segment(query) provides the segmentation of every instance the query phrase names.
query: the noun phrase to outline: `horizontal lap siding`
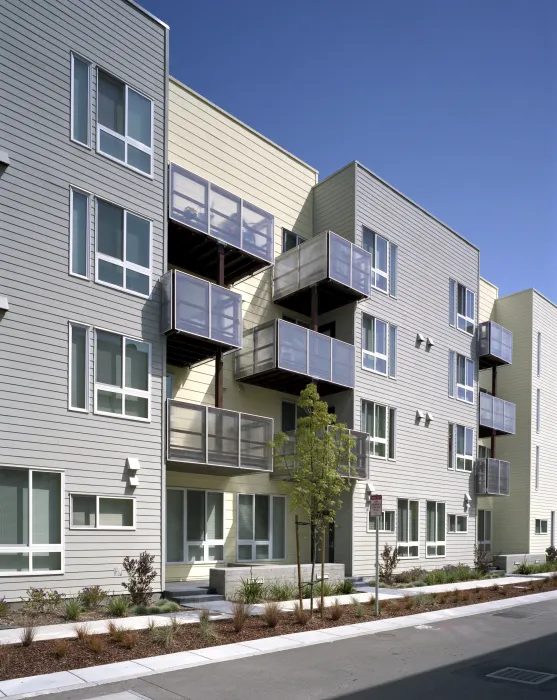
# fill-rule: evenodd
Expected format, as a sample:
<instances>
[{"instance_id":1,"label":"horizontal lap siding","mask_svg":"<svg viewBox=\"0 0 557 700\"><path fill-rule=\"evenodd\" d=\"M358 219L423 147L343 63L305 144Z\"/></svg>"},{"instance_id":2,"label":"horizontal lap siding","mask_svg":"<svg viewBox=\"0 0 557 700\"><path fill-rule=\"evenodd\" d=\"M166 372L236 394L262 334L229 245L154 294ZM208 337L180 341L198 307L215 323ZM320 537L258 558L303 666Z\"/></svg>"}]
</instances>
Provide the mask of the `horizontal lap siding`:
<instances>
[{"instance_id":1,"label":"horizontal lap siding","mask_svg":"<svg viewBox=\"0 0 557 700\"><path fill-rule=\"evenodd\" d=\"M344 168L319 183L314 189L314 233L318 234L326 230L331 230L349 240L354 242L355 220L355 193L356 163L351 163Z\"/></svg>"},{"instance_id":2,"label":"horizontal lap siding","mask_svg":"<svg viewBox=\"0 0 557 700\"><path fill-rule=\"evenodd\" d=\"M473 481L470 474L447 470L447 438L449 421L475 428L477 421L477 402L472 406L448 397L448 365L449 349L475 359L473 338L449 326L449 278L457 280L477 293L479 280L479 254L477 250L363 168L357 166L356 244L362 245L362 230L365 225L399 246L398 298L394 299L376 290L357 307L355 326L356 364L356 379L354 428L360 428L361 400L373 401L397 408L396 461L372 459L370 463L370 479L376 492L384 495L386 508L396 510L396 498L418 499L420 503L419 541L420 558L401 562L400 567L419 565L431 568L461 561L472 563L475 537L475 500L469 510L468 534L446 535L446 557L438 559L426 558L426 500L445 502L447 514L464 514L464 494L474 495ZM390 379L367 371L361 368L361 315L363 311L398 327L397 379ZM356 485L353 504L353 574L373 574L372 550L375 536L367 532L367 513L365 503L365 484ZM433 419L427 427L423 421L416 423L416 410L433 413ZM416 346L417 333L432 338L434 345L427 350L424 343ZM396 542L396 535L381 535L381 541Z\"/></svg>"},{"instance_id":3,"label":"horizontal lap siding","mask_svg":"<svg viewBox=\"0 0 557 700\"><path fill-rule=\"evenodd\" d=\"M0 321L0 420L5 429L0 434L0 464L65 470L65 574L0 578L0 590L9 598L18 599L29 585L51 586L68 593L95 582L113 591L122 590L122 559L147 549L156 555L156 567L160 571L161 553L160 515L161 505L163 347L159 331L160 296L155 284L164 270L164 227L166 36L164 28L123 0L58 1L0 0L3 39L0 56L0 143L10 154L11 165L0 176L1 247L4 254L0 260L0 294L9 297L10 310ZM70 141L70 51L79 54L154 99L154 179L147 178ZM68 411L68 324L69 320L144 339L152 344L151 423L146 423ZM69 276L69 192L71 184L152 220L152 297L146 300L94 283L94 210L91 225L91 281ZM133 495L137 501L137 529L133 531L81 531L69 529L69 495L72 491L103 495ZM126 457L140 458L139 487L129 489ZM92 141L95 146L96 71L93 71ZM90 337L90 406L93 400L93 341Z\"/></svg>"}]
</instances>

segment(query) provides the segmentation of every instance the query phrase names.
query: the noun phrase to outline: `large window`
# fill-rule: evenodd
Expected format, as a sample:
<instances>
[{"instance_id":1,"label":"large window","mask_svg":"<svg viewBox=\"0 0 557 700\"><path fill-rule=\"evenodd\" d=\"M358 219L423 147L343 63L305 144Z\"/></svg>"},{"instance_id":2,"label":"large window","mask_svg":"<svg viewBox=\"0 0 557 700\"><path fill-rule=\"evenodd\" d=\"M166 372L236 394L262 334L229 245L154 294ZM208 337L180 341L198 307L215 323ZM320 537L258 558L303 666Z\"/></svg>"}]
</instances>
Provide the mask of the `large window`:
<instances>
[{"instance_id":1,"label":"large window","mask_svg":"<svg viewBox=\"0 0 557 700\"><path fill-rule=\"evenodd\" d=\"M101 283L116 287L141 296L149 296L151 285L151 221L131 213L117 206L98 199L97 206L97 265L96 280Z\"/></svg>"},{"instance_id":2,"label":"large window","mask_svg":"<svg viewBox=\"0 0 557 700\"><path fill-rule=\"evenodd\" d=\"M363 401L362 405L361 430L370 435L370 455L373 457L395 459L396 455L396 409L372 402L367 401Z\"/></svg>"},{"instance_id":3,"label":"large window","mask_svg":"<svg viewBox=\"0 0 557 700\"><path fill-rule=\"evenodd\" d=\"M395 532L395 511L383 511L379 520L379 532ZM369 515L369 509L368 512L368 532L375 532L376 528L376 517Z\"/></svg>"},{"instance_id":4,"label":"large window","mask_svg":"<svg viewBox=\"0 0 557 700\"><path fill-rule=\"evenodd\" d=\"M459 400L474 404L474 392L475 362L462 355L458 354L453 351L449 351L449 396L455 397Z\"/></svg>"},{"instance_id":5,"label":"large window","mask_svg":"<svg viewBox=\"0 0 557 700\"><path fill-rule=\"evenodd\" d=\"M121 162L142 173L152 176L153 152L153 104L151 100L112 76L99 69L97 81L97 150L108 157Z\"/></svg>"},{"instance_id":6,"label":"large window","mask_svg":"<svg viewBox=\"0 0 557 700\"><path fill-rule=\"evenodd\" d=\"M399 557L404 558L417 558L419 555L419 502L416 500L398 499L397 512L397 545Z\"/></svg>"},{"instance_id":7,"label":"large window","mask_svg":"<svg viewBox=\"0 0 557 700\"><path fill-rule=\"evenodd\" d=\"M388 361L387 348L387 336L388 324L376 318L363 314L362 319L362 368L387 376Z\"/></svg>"},{"instance_id":8,"label":"large window","mask_svg":"<svg viewBox=\"0 0 557 700\"><path fill-rule=\"evenodd\" d=\"M449 296L450 310L450 325L455 326L459 329L471 335L474 335L475 325L475 293L467 288L463 285L450 279L450 292Z\"/></svg>"},{"instance_id":9,"label":"large window","mask_svg":"<svg viewBox=\"0 0 557 700\"><path fill-rule=\"evenodd\" d=\"M108 332L96 330L95 375L95 412L129 418L150 420L150 344Z\"/></svg>"},{"instance_id":10,"label":"large window","mask_svg":"<svg viewBox=\"0 0 557 700\"><path fill-rule=\"evenodd\" d=\"M449 424L449 469L456 465L456 471L472 472L473 468L473 463L474 429L459 425L453 424Z\"/></svg>"},{"instance_id":11,"label":"large window","mask_svg":"<svg viewBox=\"0 0 557 700\"><path fill-rule=\"evenodd\" d=\"M85 146L89 147L91 142L91 125L90 121L91 109L91 64L87 61L73 54L71 56L71 139Z\"/></svg>"},{"instance_id":12,"label":"large window","mask_svg":"<svg viewBox=\"0 0 557 700\"><path fill-rule=\"evenodd\" d=\"M222 492L188 489L168 488L167 493L166 524L167 548L167 562L174 563L220 562L224 560L224 496Z\"/></svg>"},{"instance_id":13,"label":"large window","mask_svg":"<svg viewBox=\"0 0 557 700\"><path fill-rule=\"evenodd\" d=\"M463 534L467 533L468 529L468 516L464 515L460 515L450 514L448 517L448 533L457 534Z\"/></svg>"},{"instance_id":14,"label":"large window","mask_svg":"<svg viewBox=\"0 0 557 700\"><path fill-rule=\"evenodd\" d=\"M238 530L237 557L238 561L273 560L283 560L286 556L286 497L254 494L238 494L237 509Z\"/></svg>"},{"instance_id":15,"label":"large window","mask_svg":"<svg viewBox=\"0 0 557 700\"><path fill-rule=\"evenodd\" d=\"M69 378L69 408L73 410L85 411L89 411L89 328L81 325L70 323L69 327L70 339Z\"/></svg>"},{"instance_id":16,"label":"large window","mask_svg":"<svg viewBox=\"0 0 557 700\"><path fill-rule=\"evenodd\" d=\"M89 278L90 231L90 195L77 189L71 188L70 193L70 273L80 277Z\"/></svg>"},{"instance_id":17,"label":"large window","mask_svg":"<svg viewBox=\"0 0 557 700\"><path fill-rule=\"evenodd\" d=\"M370 253L372 258L371 285L386 294L390 293L396 297L396 278L393 279L389 286L389 242L385 238L374 232L365 228L363 230L363 248ZM398 264L397 246L391 246L396 250L395 254L391 253L391 274L396 275Z\"/></svg>"},{"instance_id":18,"label":"large window","mask_svg":"<svg viewBox=\"0 0 557 700\"><path fill-rule=\"evenodd\" d=\"M1 467L0 472L0 575L60 573L63 569L62 530L63 515L62 508L62 473Z\"/></svg>"},{"instance_id":19,"label":"large window","mask_svg":"<svg viewBox=\"0 0 557 700\"><path fill-rule=\"evenodd\" d=\"M298 408L296 403L287 401L283 401L281 407L281 428L282 432L289 432L297 430Z\"/></svg>"},{"instance_id":20,"label":"large window","mask_svg":"<svg viewBox=\"0 0 557 700\"><path fill-rule=\"evenodd\" d=\"M445 503L427 501L426 512L427 521L426 525L427 529L426 538L426 557L436 557L445 556L445 542L446 538L445 533Z\"/></svg>"},{"instance_id":21,"label":"large window","mask_svg":"<svg viewBox=\"0 0 557 700\"><path fill-rule=\"evenodd\" d=\"M114 497L80 494L71 494L71 527L77 529L132 529L136 528L135 505L135 499L131 498Z\"/></svg>"},{"instance_id":22,"label":"large window","mask_svg":"<svg viewBox=\"0 0 557 700\"><path fill-rule=\"evenodd\" d=\"M297 234L293 232L283 228L282 252L286 252L298 246L306 240L306 239Z\"/></svg>"},{"instance_id":23,"label":"large window","mask_svg":"<svg viewBox=\"0 0 557 700\"><path fill-rule=\"evenodd\" d=\"M482 551L491 552L492 540L492 511L488 510L478 510L478 531L477 535L478 541L478 548Z\"/></svg>"}]
</instances>

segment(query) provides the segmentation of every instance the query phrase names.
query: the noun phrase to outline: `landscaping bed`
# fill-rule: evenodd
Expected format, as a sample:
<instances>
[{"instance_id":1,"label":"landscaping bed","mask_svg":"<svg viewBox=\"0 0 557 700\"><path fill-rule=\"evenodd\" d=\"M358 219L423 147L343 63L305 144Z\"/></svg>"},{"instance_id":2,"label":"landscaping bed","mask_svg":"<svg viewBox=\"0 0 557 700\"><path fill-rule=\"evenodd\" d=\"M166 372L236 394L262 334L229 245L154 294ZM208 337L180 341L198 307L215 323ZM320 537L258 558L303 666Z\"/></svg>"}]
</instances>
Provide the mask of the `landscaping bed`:
<instances>
[{"instance_id":1,"label":"landscaping bed","mask_svg":"<svg viewBox=\"0 0 557 700\"><path fill-rule=\"evenodd\" d=\"M456 565L447 565L438 569L428 570L417 567L392 575L392 579L388 581L380 579L380 586L388 588L406 588L417 587L473 581L485 580L493 578L499 578L501 574L491 573L476 569L464 564L458 564ZM375 580L369 582L371 586L375 585Z\"/></svg>"},{"instance_id":2,"label":"landscaping bed","mask_svg":"<svg viewBox=\"0 0 557 700\"><path fill-rule=\"evenodd\" d=\"M217 645L234 643L309 630L325 629L337 626L375 620L375 605L371 596L369 602L342 606L334 605L324 610L324 621L320 617L320 612L314 612L314 617L303 624L300 612L280 612L275 616L276 626L270 627L268 622L272 620L269 607L264 615L249 617L242 606L236 605L236 612L243 611L243 616L237 615L233 619L210 622L206 611L200 623L181 625L176 621L162 627L152 627L146 630L125 632L112 624L111 634L89 635L83 625L79 626L82 638L33 642L29 646L7 645L0 647L0 680L75 669L182 651L189 651ZM380 618L384 619L520 596L557 589L557 578L550 578L519 585L494 586L434 594L409 595L380 602Z\"/></svg>"}]
</instances>

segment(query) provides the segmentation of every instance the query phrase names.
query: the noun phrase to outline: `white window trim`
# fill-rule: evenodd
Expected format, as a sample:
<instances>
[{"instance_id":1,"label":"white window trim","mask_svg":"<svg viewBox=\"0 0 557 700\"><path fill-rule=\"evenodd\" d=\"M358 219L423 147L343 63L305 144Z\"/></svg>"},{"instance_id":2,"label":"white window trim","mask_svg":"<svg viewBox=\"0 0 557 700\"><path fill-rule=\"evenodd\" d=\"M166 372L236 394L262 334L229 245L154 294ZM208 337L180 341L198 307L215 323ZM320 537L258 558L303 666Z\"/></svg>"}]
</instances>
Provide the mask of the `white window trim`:
<instances>
[{"instance_id":1,"label":"white window trim","mask_svg":"<svg viewBox=\"0 0 557 700\"><path fill-rule=\"evenodd\" d=\"M446 534L452 534L461 535L468 534L468 521L469 519L467 515L457 514L451 513L447 515L447 519ZM466 530L457 530L457 522L458 518L464 519L466 523ZM454 531L450 529L450 517L455 519L454 523L455 527Z\"/></svg>"},{"instance_id":2,"label":"white window trim","mask_svg":"<svg viewBox=\"0 0 557 700\"><path fill-rule=\"evenodd\" d=\"M150 298L152 293L152 272L153 222L146 217L104 198L96 197L95 202L95 282L99 285L118 290L127 294L146 299ZM99 225L98 204L99 200L123 210L123 261L98 251L98 242L99 238L98 229ZM145 268L135 263L126 261L127 243L127 217L128 213L149 223L149 267ZM98 271L99 260L103 260L107 262L121 267L123 272L123 285L121 286L109 283L100 279ZM128 269L147 276L149 280L149 293L146 295L126 288L126 272Z\"/></svg>"},{"instance_id":3,"label":"white window trim","mask_svg":"<svg viewBox=\"0 0 557 700\"><path fill-rule=\"evenodd\" d=\"M374 263L377 258L377 239L380 238L386 242L387 251L386 252L387 268L386 272L377 268L372 264L371 271L372 275L372 279L378 275L386 280L386 289L384 290L379 287L372 281L371 286L378 291L388 296L389 295L390 277L389 263L390 255L390 244L388 239L373 231L374 237L374 248L372 260Z\"/></svg>"},{"instance_id":4,"label":"white window trim","mask_svg":"<svg viewBox=\"0 0 557 700\"><path fill-rule=\"evenodd\" d=\"M540 470L541 472L540 465L540 447L539 445L535 447L535 490L539 492L540 484L540 475L541 477Z\"/></svg>"},{"instance_id":5,"label":"white window trim","mask_svg":"<svg viewBox=\"0 0 557 700\"><path fill-rule=\"evenodd\" d=\"M152 379L152 346L150 342L131 336L103 328L94 327L94 365L93 369L94 387L94 414L132 421L137 421L147 423L151 422L151 401ZM118 387L96 382L97 345L97 336L98 332L104 332L119 336L122 340L122 387ZM132 389L125 387L125 340L143 343L147 345L149 349L148 364L148 391ZM97 398L99 389L115 393L122 394L122 414L111 413L99 410ZM148 399L148 417L146 418L125 415L125 397L126 395L144 398Z\"/></svg>"},{"instance_id":6,"label":"white window trim","mask_svg":"<svg viewBox=\"0 0 557 700\"><path fill-rule=\"evenodd\" d=\"M241 563L248 562L275 561L285 561L287 556L287 516L288 510L285 496L278 494L265 494L252 492L254 493L236 493L236 561ZM268 496L270 500L269 507L269 540L241 540L239 537L239 519L238 515L239 509L239 499L240 495L248 495L253 497L253 516L252 520L253 530L255 530L255 495ZM274 499L279 498L284 499L285 515L285 529L284 533L285 541L285 557L278 559L272 558L273 550L273 519ZM255 559L257 545L268 545L270 557L266 559ZM239 547L243 545L251 545L252 549L252 559L239 559Z\"/></svg>"},{"instance_id":7,"label":"white window trim","mask_svg":"<svg viewBox=\"0 0 557 700\"><path fill-rule=\"evenodd\" d=\"M175 491L182 492L183 506L183 543L184 561L169 561L167 551L165 551L165 560L166 564L184 566L182 565L194 566L201 565L206 566L224 562L225 540L224 533L225 535L224 519L226 507L225 498L225 492L213 489L192 489L184 487L167 486L166 491ZM214 493L222 494L223 500L223 539L206 539L202 541L188 540L187 529L187 491L196 491L205 493L205 524L206 526L207 506L207 493ZM203 553L204 557L203 561L189 561L188 556L188 545L199 546L203 546ZM208 560L208 550L209 546L223 546L223 558L218 560L214 559Z\"/></svg>"},{"instance_id":8,"label":"white window trim","mask_svg":"<svg viewBox=\"0 0 557 700\"><path fill-rule=\"evenodd\" d=\"M541 426L541 389L537 387L536 394L536 433L539 434Z\"/></svg>"},{"instance_id":9,"label":"white window trim","mask_svg":"<svg viewBox=\"0 0 557 700\"><path fill-rule=\"evenodd\" d=\"M492 552L493 532L493 511L490 509L478 509L477 516L477 541L478 547L487 545L490 547L485 551ZM490 519L489 539L479 539L480 532L479 525L480 516L479 515L480 511L484 513L483 520L484 518L484 531L485 529L485 512L490 514L489 521Z\"/></svg>"},{"instance_id":10,"label":"white window trim","mask_svg":"<svg viewBox=\"0 0 557 700\"><path fill-rule=\"evenodd\" d=\"M399 555L399 559L404 560L414 560L420 558L420 551L419 532L421 516L421 507L419 499L397 498L396 505L396 510L397 514L396 519L398 519L398 500L407 500L408 504L408 523L407 536L410 528L410 503L414 502L418 503L418 540L414 541L406 541L398 540L398 522L395 522L395 532L397 536L397 541L396 543L397 551L400 546L407 547L409 553L411 547L417 547L417 555L410 555L410 553L405 556Z\"/></svg>"},{"instance_id":11,"label":"white window trim","mask_svg":"<svg viewBox=\"0 0 557 700\"><path fill-rule=\"evenodd\" d=\"M376 349L372 350L365 349L362 341L362 347L361 366L363 370L386 377L389 377L390 367L389 359L390 341L390 326L386 321L362 312L361 319L362 338L364 334L363 328L365 316L373 322L373 333L374 345L377 346L377 332L376 330L377 322L385 324L385 354L377 352ZM385 372L380 372L376 369L372 369L364 365L364 356L367 356L384 360L386 369Z\"/></svg>"},{"instance_id":12,"label":"white window trim","mask_svg":"<svg viewBox=\"0 0 557 700\"><path fill-rule=\"evenodd\" d=\"M537 336L537 376L540 377L541 375L541 367L542 337L542 333L538 331Z\"/></svg>"},{"instance_id":13,"label":"white window trim","mask_svg":"<svg viewBox=\"0 0 557 700\"><path fill-rule=\"evenodd\" d=\"M472 359L455 352L455 371L454 375L455 379L455 398L459 401L472 405L475 405L475 386L476 364ZM458 382L458 363L459 357L464 358L465 364L465 374L466 376L467 363L471 363L473 366L473 370L472 385L462 384ZM459 388L464 389L464 393L466 396L466 391L472 390L472 401L468 401L465 397L463 398L459 397Z\"/></svg>"},{"instance_id":14,"label":"white window trim","mask_svg":"<svg viewBox=\"0 0 557 700\"><path fill-rule=\"evenodd\" d=\"M90 266L91 248L91 203L92 193L78 187L70 185L69 206L69 238L70 242L69 249L69 275L76 278L90 280L91 264ZM73 193L76 192L87 197L87 222L86 245L86 274L82 275L72 271L73 253Z\"/></svg>"},{"instance_id":15,"label":"white window trim","mask_svg":"<svg viewBox=\"0 0 557 700\"><path fill-rule=\"evenodd\" d=\"M29 492L28 513L28 528L30 544L26 546L16 545L0 545L0 553L5 554L29 554L29 571L0 571L0 577L19 576L40 576L59 575L65 573L65 513L64 509L65 481L65 472L61 470L53 469L22 467L4 464L0 464L0 467L14 469L22 469L28 472L28 488ZM61 518L61 545L50 544L34 545L32 542L33 511L32 506L32 472L56 473L61 475L61 481L60 486L61 492L60 496ZM32 554L43 552L50 552L61 553L61 569L49 571L33 571Z\"/></svg>"},{"instance_id":16,"label":"white window trim","mask_svg":"<svg viewBox=\"0 0 557 700\"><path fill-rule=\"evenodd\" d=\"M456 289L455 287L455 328L469 337L474 335L476 328L476 320L475 316L476 308L476 293L465 285L455 280ZM474 297L474 317L469 317L458 312L458 291L459 285L465 289L465 302L467 305L467 295L469 291ZM459 319L462 319L466 322L472 322L472 332L471 332L459 327Z\"/></svg>"},{"instance_id":17,"label":"white window trim","mask_svg":"<svg viewBox=\"0 0 557 700\"><path fill-rule=\"evenodd\" d=\"M378 402L366 400L362 400L360 409L361 413L360 422L364 414L364 403L373 405L374 409L374 431L375 429L375 407L379 406L385 409L385 418L386 434L384 438L369 434L370 452L370 459L374 459L383 461L388 460L393 462L396 461L396 456L397 452L396 447L396 427L397 409ZM389 443L390 421L390 409L393 408L395 412L395 424L394 428L395 432L394 439L394 451L395 455L393 458L389 457ZM385 446L385 456L375 455L375 443L384 444ZM367 432L367 425L363 425L362 432Z\"/></svg>"},{"instance_id":18,"label":"white window trim","mask_svg":"<svg viewBox=\"0 0 557 700\"><path fill-rule=\"evenodd\" d=\"M454 470L462 473L469 474L473 472L474 462L474 449L475 433L474 429L460 424L453 424L453 451L454 449L453 462ZM464 429L464 449L466 449L466 437L467 431L472 431L472 454L470 455L463 454L458 452L458 429L459 427ZM462 468L458 468L458 459L464 459L465 467L468 462L470 465L470 469Z\"/></svg>"},{"instance_id":19,"label":"white window trim","mask_svg":"<svg viewBox=\"0 0 557 700\"><path fill-rule=\"evenodd\" d=\"M426 546L425 553L426 559L439 559L446 558L446 542L447 526L446 503L441 501L432 501L426 500ZM427 503L435 503L435 534L437 538L439 515L439 506L444 505L444 511L443 522L445 534L445 540L437 540L432 541L427 539ZM438 547L441 546L445 548L445 554L428 554L428 547Z\"/></svg>"},{"instance_id":20,"label":"white window trim","mask_svg":"<svg viewBox=\"0 0 557 700\"><path fill-rule=\"evenodd\" d=\"M149 179L153 179L154 163L154 102L148 95L137 89L128 85L126 81L106 70L101 67L97 66L96 75L97 96L96 105L96 152L104 157L109 159ZM125 130L126 134L123 136L100 124L98 116L99 92L99 71L109 75L124 85L125 89L125 100L124 105L125 115ZM151 107L151 147L146 146L140 142L127 135L128 129L128 118L129 114L128 105L128 93L129 89L150 101ZM100 149L100 134L102 131L118 139L124 143L125 151L125 160L121 160L105 152ZM151 168L149 174L127 163L128 145L131 145L151 156Z\"/></svg>"},{"instance_id":21,"label":"white window trim","mask_svg":"<svg viewBox=\"0 0 557 700\"><path fill-rule=\"evenodd\" d=\"M534 534L542 536L547 535L549 531L548 526L548 521L547 519L539 518L535 518L534 529ZM539 533L537 530L537 526L538 522L540 524L540 528ZM545 523L545 531L542 531L542 524Z\"/></svg>"},{"instance_id":22,"label":"white window trim","mask_svg":"<svg viewBox=\"0 0 557 700\"><path fill-rule=\"evenodd\" d=\"M137 503L136 498L128 496L110 496L93 493L75 492L69 493L70 509L70 530L84 530L88 531L105 530L137 530ZM103 526L99 525L99 509L100 499L109 500L129 500L133 502L133 526ZM96 525L94 527L88 526L79 526L73 525L73 496L91 497L96 499L95 516L95 521Z\"/></svg>"},{"instance_id":23,"label":"white window trim","mask_svg":"<svg viewBox=\"0 0 557 700\"><path fill-rule=\"evenodd\" d=\"M379 533L386 533L391 534L396 533L396 511L392 509L387 509L382 512L381 521L379 531ZM393 529L384 529L385 519L385 513L389 512L392 513ZM375 529L371 527L371 520L375 520L375 518L370 518L369 513L369 507L367 510L367 517L366 532L375 534Z\"/></svg>"},{"instance_id":24,"label":"white window trim","mask_svg":"<svg viewBox=\"0 0 557 700\"><path fill-rule=\"evenodd\" d=\"M91 327L86 324L70 321L68 323L68 410L73 412L86 413L90 413L90 335ZM72 327L82 328L86 331L85 350L86 348L85 367L85 408L73 407L71 401L72 363Z\"/></svg>"},{"instance_id":25,"label":"white window trim","mask_svg":"<svg viewBox=\"0 0 557 700\"><path fill-rule=\"evenodd\" d=\"M71 66L70 87L70 140L74 143L88 150L92 150L92 126L91 121L92 99L92 73L93 65L91 61L80 55L74 52L70 52L70 62ZM88 108L87 112L88 116L87 130L88 138L88 143L86 144L74 138L73 133L74 105L74 60L75 58L87 64L89 69L88 74Z\"/></svg>"}]
</instances>

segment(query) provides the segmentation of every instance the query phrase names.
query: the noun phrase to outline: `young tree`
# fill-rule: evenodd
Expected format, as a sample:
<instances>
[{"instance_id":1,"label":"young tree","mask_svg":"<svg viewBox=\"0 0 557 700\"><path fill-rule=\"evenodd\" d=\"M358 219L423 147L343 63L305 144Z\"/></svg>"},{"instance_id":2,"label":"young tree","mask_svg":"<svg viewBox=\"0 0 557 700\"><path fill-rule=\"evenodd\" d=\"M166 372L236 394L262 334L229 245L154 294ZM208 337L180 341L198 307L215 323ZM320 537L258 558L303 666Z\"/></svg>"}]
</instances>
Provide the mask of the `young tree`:
<instances>
[{"instance_id":1,"label":"young tree","mask_svg":"<svg viewBox=\"0 0 557 700\"><path fill-rule=\"evenodd\" d=\"M352 452L355 442L344 424L336 422L336 416L329 413L327 403L321 400L314 384L309 384L301 393L298 401L299 413L303 416L298 419L295 434L290 436L283 433L276 434L273 444L275 463L275 470L284 476L283 487L288 496L291 510L302 510L306 515L312 532L311 557L312 568L311 581L313 585L318 543L324 541L326 528L334 522L336 513L342 502L342 493L349 488L348 477L356 459ZM321 575L321 610L323 615L324 575ZM310 610L313 614L313 588L312 584ZM322 573L324 570L324 549L322 545ZM301 580L298 585L301 591Z\"/></svg>"}]
</instances>

